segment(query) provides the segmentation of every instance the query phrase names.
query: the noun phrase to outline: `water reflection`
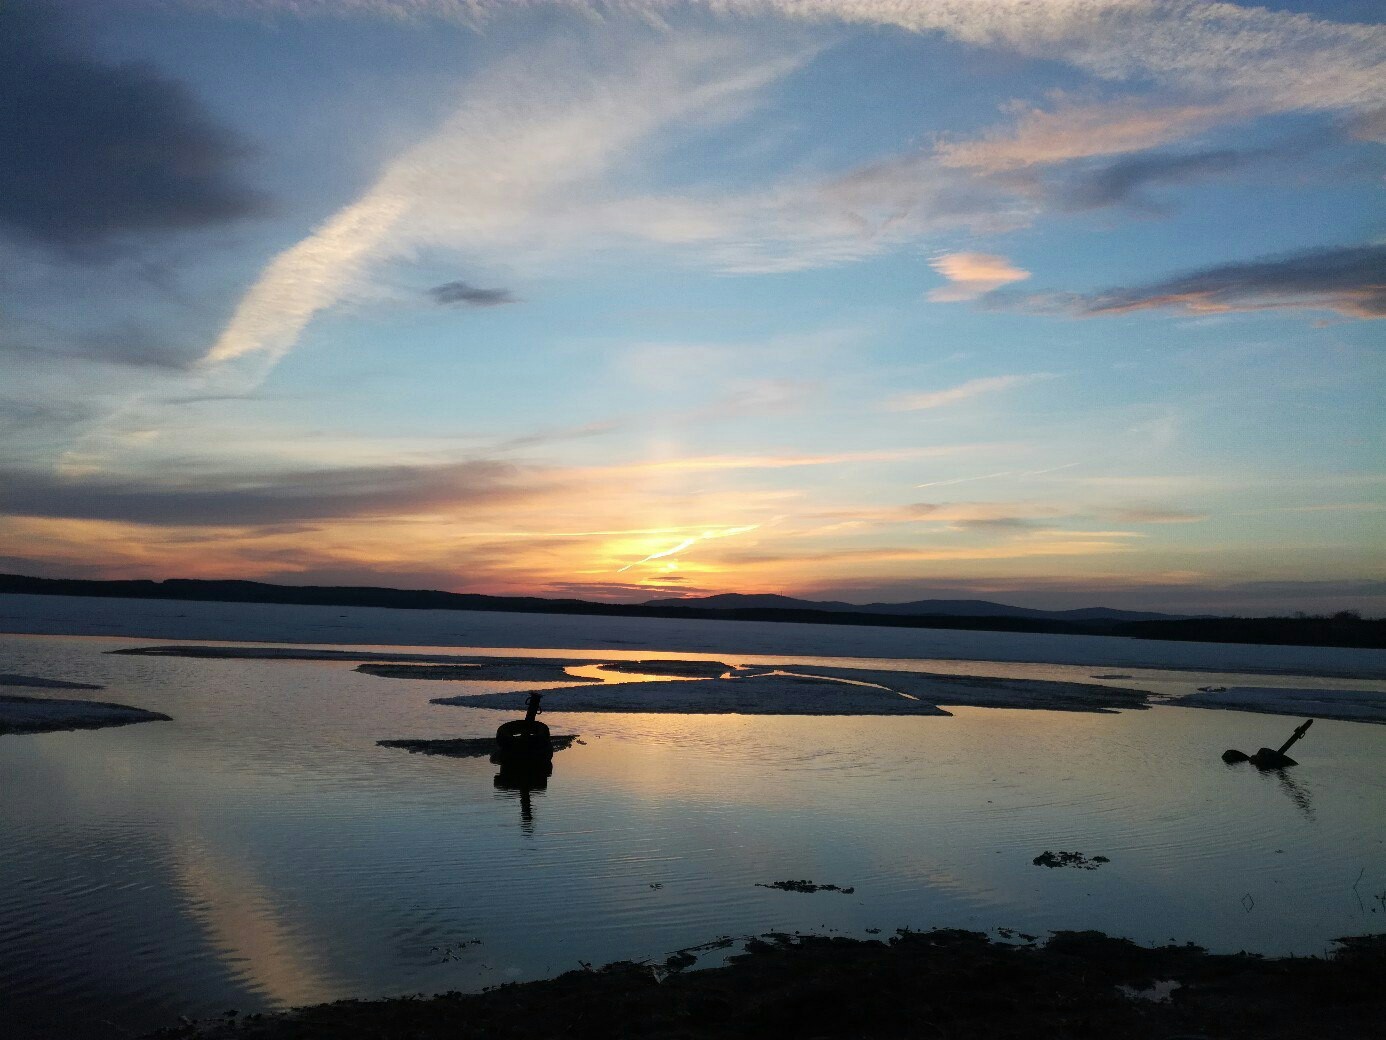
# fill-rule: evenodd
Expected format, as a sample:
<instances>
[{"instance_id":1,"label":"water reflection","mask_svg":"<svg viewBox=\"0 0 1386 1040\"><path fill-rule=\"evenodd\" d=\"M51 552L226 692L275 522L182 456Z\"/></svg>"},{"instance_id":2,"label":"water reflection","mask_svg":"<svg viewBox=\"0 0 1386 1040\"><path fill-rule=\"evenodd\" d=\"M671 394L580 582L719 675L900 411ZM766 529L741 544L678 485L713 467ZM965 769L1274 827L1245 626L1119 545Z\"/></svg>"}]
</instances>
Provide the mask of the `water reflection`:
<instances>
[{"instance_id":1,"label":"water reflection","mask_svg":"<svg viewBox=\"0 0 1386 1040\"><path fill-rule=\"evenodd\" d=\"M172 859L174 877L187 912L203 929L209 944L231 975L276 1007L287 1007L327 999L336 992L335 982L321 964L312 940L288 918L282 897L260 880L249 866L220 851L196 833L175 836Z\"/></svg>"},{"instance_id":2,"label":"water reflection","mask_svg":"<svg viewBox=\"0 0 1386 1040\"><path fill-rule=\"evenodd\" d=\"M1314 810L1312 804L1312 795L1310 790L1295 780L1286 769L1274 770L1281 788L1308 820L1314 820Z\"/></svg>"},{"instance_id":3,"label":"water reflection","mask_svg":"<svg viewBox=\"0 0 1386 1040\"><path fill-rule=\"evenodd\" d=\"M531 792L546 790L554 768L551 762L517 764L502 764L499 771L493 778L493 785L497 790L518 793L521 813L521 829L527 834L532 834L534 829L534 818Z\"/></svg>"}]
</instances>

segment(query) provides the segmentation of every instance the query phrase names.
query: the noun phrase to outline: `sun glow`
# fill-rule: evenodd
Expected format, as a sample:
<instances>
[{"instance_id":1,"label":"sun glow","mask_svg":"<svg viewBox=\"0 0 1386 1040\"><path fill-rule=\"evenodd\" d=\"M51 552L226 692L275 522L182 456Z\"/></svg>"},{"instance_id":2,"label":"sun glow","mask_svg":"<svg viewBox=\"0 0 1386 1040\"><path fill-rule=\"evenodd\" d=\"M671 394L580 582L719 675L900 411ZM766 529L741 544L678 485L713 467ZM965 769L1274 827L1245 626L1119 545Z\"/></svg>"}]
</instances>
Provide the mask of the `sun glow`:
<instances>
[{"instance_id":1,"label":"sun glow","mask_svg":"<svg viewBox=\"0 0 1386 1040\"><path fill-rule=\"evenodd\" d=\"M618 569L617 573L623 573L641 565L676 556L692 548L703 541L730 537L751 532L761 528L759 524L708 530L698 535L686 538L674 546L648 554L643 558ZM672 569L667 563L663 569Z\"/></svg>"}]
</instances>

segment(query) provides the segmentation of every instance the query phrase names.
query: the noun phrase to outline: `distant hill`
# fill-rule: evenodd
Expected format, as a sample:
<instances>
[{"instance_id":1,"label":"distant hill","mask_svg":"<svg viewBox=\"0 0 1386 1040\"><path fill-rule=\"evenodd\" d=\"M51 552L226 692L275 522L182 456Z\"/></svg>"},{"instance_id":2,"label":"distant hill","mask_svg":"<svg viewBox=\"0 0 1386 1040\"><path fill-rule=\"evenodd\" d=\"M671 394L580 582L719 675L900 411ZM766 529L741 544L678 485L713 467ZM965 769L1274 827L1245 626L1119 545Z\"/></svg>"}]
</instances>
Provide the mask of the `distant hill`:
<instances>
[{"instance_id":1,"label":"distant hill","mask_svg":"<svg viewBox=\"0 0 1386 1040\"><path fill-rule=\"evenodd\" d=\"M0 574L0 593L172 600L406 609L465 610L620 617L656 617L695 620L749 621L1112 636L1199 641L1386 648L1386 620L1368 620L1346 611L1329 617L1233 618L1187 617L1096 608L1066 611L1044 611L973 600L927 600L914 603L857 605L837 602L820 603L788 597L727 595L688 600L658 600L643 604L596 603L580 600L462 594L436 590L407 590L375 587L297 586L238 580L169 579L164 581L56 579Z\"/></svg>"},{"instance_id":2,"label":"distant hill","mask_svg":"<svg viewBox=\"0 0 1386 1040\"><path fill-rule=\"evenodd\" d=\"M932 599L898 603L853 604L840 601L816 601L771 594L749 595L732 593L696 598L646 600L645 606L662 608L678 606L702 609L783 609L894 615L898 616L1019 617L1071 621L1143 621L1188 619L1192 615L1124 610L1101 607L1094 607L1055 611L1015 606L983 600L956 600Z\"/></svg>"}]
</instances>

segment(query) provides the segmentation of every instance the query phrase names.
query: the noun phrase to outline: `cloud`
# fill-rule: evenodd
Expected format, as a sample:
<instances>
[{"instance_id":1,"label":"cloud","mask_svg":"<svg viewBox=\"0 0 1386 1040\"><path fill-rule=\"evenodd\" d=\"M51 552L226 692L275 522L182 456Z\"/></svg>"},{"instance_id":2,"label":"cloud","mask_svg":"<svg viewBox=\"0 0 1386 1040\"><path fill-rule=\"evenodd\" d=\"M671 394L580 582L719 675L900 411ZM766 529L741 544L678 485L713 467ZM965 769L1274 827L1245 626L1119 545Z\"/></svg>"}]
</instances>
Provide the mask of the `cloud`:
<instances>
[{"instance_id":1,"label":"cloud","mask_svg":"<svg viewBox=\"0 0 1386 1040\"><path fill-rule=\"evenodd\" d=\"M503 305L518 302L509 289L488 289L475 287L463 281L454 281L430 288L427 293L436 303L446 305L459 303L475 307L487 307Z\"/></svg>"},{"instance_id":2,"label":"cloud","mask_svg":"<svg viewBox=\"0 0 1386 1040\"><path fill-rule=\"evenodd\" d=\"M992 516L956 520L950 525L951 529L965 531L1000 532L1041 530L1042 526L1034 520L1026 517L1006 516ZM1109 537L1114 532L1099 532ZM1049 534L1060 534L1064 532L1050 531ZM1085 536L1090 532L1079 532Z\"/></svg>"},{"instance_id":3,"label":"cloud","mask_svg":"<svg viewBox=\"0 0 1386 1040\"><path fill-rule=\"evenodd\" d=\"M689 586L681 576L664 574L646 583L630 583L591 581L587 582L571 582L567 581L549 582L546 589L561 596L603 601L638 603L663 594L674 594L680 596L697 596L715 593L718 589L709 587Z\"/></svg>"},{"instance_id":4,"label":"cloud","mask_svg":"<svg viewBox=\"0 0 1386 1040\"><path fill-rule=\"evenodd\" d=\"M1363 113L1347 122L1346 129L1350 137L1361 140L1366 140L1381 143L1386 143L1386 105Z\"/></svg>"},{"instance_id":5,"label":"cloud","mask_svg":"<svg viewBox=\"0 0 1386 1040\"><path fill-rule=\"evenodd\" d=\"M792 533L807 537L853 532L859 533L869 529L929 525L958 530L1014 527L1039 527L1039 521L1053 523L1071 512L1071 508L1038 501L992 501L988 502L922 502L890 507L817 511L803 514L798 518L807 525ZM817 523L824 520L831 521L826 527Z\"/></svg>"},{"instance_id":6,"label":"cloud","mask_svg":"<svg viewBox=\"0 0 1386 1040\"><path fill-rule=\"evenodd\" d=\"M508 438L495 443L488 450L493 454L608 435L622 428L622 423L615 420L599 420L571 427L544 430Z\"/></svg>"},{"instance_id":7,"label":"cloud","mask_svg":"<svg viewBox=\"0 0 1386 1040\"><path fill-rule=\"evenodd\" d=\"M1077 467L1087 463L1081 462L1074 462L1056 466L1030 470L1017 471L1011 470L951 479L932 481L915 485L916 488L937 487L1012 477L1021 478L1044 475Z\"/></svg>"},{"instance_id":8,"label":"cloud","mask_svg":"<svg viewBox=\"0 0 1386 1040\"><path fill-rule=\"evenodd\" d=\"M642 43L605 62L602 77L583 73L570 54L535 53L468 86L467 103L433 135L391 163L368 192L267 266L208 355L214 363L257 354L271 362L291 347L313 316L348 297L367 266L427 242L462 251L506 251L533 259L579 242L590 252L611 243L643 243L692 249L720 270L738 273L789 271L852 262L937 230L1000 231L1028 224L1040 207L1031 184L978 175L1079 158L1143 150L1224 121L1264 112L1315 109L1365 111L1386 101L1381 71L1386 35L1379 27L1343 25L1305 16L1181 0L1071 0L1055 5L1018 0L718 0L714 4L671 0L575 1L564 5L588 14L641 15L656 23L682 10L823 24L878 25L1067 62L1105 81L1150 83L1188 99L1177 102L1055 100L1052 111L1019 107L1014 124L971 141L953 140L829 177L798 177L741 195L613 196L602 188L620 161L654 134L734 101L743 105L755 91L803 62L807 51L773 59L722 42L667 27L661 44ZM472 25L505 15L514 5L484 0L262 0L220 6L228 13L279 11L302 16L376 15L408 19L447 17ZM535 67L545 68L545 84L534 84Z\"/></svg>"},{"instance_id":9,"label":"cloud","mask_svg":"<svg viewBox=\"0 0 1386 1040\"><path fill-rule=\"evenodd\" d=\"M1134 99L1082 103L1058 94L1054 107L1048 110L1026 105L1010 105L1015 117L1012 124L988 130L977 138L941 141L936 152L942 165L996 173L1093 157L1144 151L1208 128L1235 115L1240 111L1221 104L1160 105Z\"/></svg>"},{"instance_id":10,"label":"cloud","mask_svg":"<svg viewBox=\"0 0 1386 1040\"><path fill-rule=\"evenodd\" d=\"M815 454L805 453L783 454L683 456L667 459L631 463L621 466L579 471L584 474L613 474L632 477L648 475L746 470L767 470L880 462L889 463L989 451L999 446L991 443L973 443L921 448L888 449Z\"/></svg>"},{"instance_id":11,"label":"cloud","mask_svg":"<svg viewBox=\"0 0 1386 1040\"><path fill-rule=\"evenodd\" d=\"M737 40L691 37L636 44L606 54L577 55L560 47L524 54L470 83L465 100L437 131L393 161L361 197L326 220L316 231L272 260L244 296L205 360L212 365L259 354L271 364L292 348L312 317L347 298L371 264L431 243L458 250L545 248L563 236L563 216L586 210L579 202L643 141L682 118L711 120L745 102L756 90L802 63L806 53L768 58Z\"/></svg>"},{"instance_id":12,"label":"cloud","mask_svg":"<svg viewBox=\"0 0 1386 1040\"><path fill-rule=\"evenodd\" d=\"M265 199L239 182L239 169L249 150L237 136L214 123L186 87L142 63L110 64L77 53L65 43L47 7L13 0L0 6L0 93L7 101L0 109L0 225L24 239L60 248L85 259L100 257L102 248L123 237L216 225L264 212Z\"/></svg>"},{"instance_id":13,"label":"cloud","mask_svg":"<svg viewBox=\"0 0 1386 1040\"><path fill-rule=\"evenodd\" d=\"M0 433L13 434L48 428L65 430L89 418L88 409L71 400L55 401L41 401L32 399L0 396Z\"/></svg>"},{"instance_id":14,"label":"cloud","mask_svg":"<svg viewBox=\"0 0 1386 1040\"><path fill-rule=\"evenodd\" d=\"M26 342L8 336L0 337L0 353L35 355L51 360L77 359L138 368L176 372L188 370L197 359L155 333L134 322L128 321L104 329L73 332L63 336L46 329L34 341Z\"/></svg>"},{"instance_id":15,"label":"cloud","mask_svg":"<svg viewBox=\"0 0 1386 1040\"><path fill-rule=\"evenodd\" d=\"M589 251L607 244L622 247L646 245L674 247L685 257L729 274L783 273L845 264L868 258L929 233L962 230L972 233L998 233L1029 223L1036 207L1006 186L985 182L962 171L940 168L925 151L912 153L825 176L791 176L767 187L740 194L691 194L662 197L621 197L553 215L545 230L548 245L580 243Z\"/></svg>"},{"instance_id":16,"label":"cloud","mask_svg":"<svg viewBox=\"0 0 1386 1040\"><path fill-rule=\"evenodd\" d=\"M1157 308L1172 308L1200 313L1288 308L1332 310L1349 317L1366 319L1386 317L1386 244L1325 248L1211 267L1134 288L1120 288L1058 300L1081 315L1110 315Z\"/></svg>"},{"instance_id":17,"label":"cloud","mask_svg":"<svg viewBox=\"0 0 1386 1040\"><path fill-rule=\"evenodd\" d=\"M1003 256L973 252L959 252L938 256L929 264L952 284L929 291L927 298L934 302L959 302L973 299L1004 285L1028 279L1031 273L1013 265Z\"/></svg>"},{"instance_id":18,"label":"cloud","mask_svg":"<svg viewBox=\"0 0 1386 1040\"><path fill-rule=\"evenodd\" d=\"M751 530L754 524L703 522L684 513L687 523L632 525L628 516L649 514L656 502L661 511L706 513L745 507L746 493L707 490L718 474L742 471L901 461L970 450L964 446L815 455L690 456L559 470L487 458L408 465L345 465L334 468L213 470L199 461L165 462L155 475L121 475L72 467L56 474L16 464L0 467L0 516L109 521L166 526L256 526L312 521L407 517L469 514L484 525L479 531L450 526L446 536L453 541L484 539L498 542L626 536L625 547L638 538L638 554L661 556L671 543L699 541ZM696 487L679 494L668 479L695 475ZM626 560L637 554L623 548Z\"/></svg>"},{"instance_id":19,"label":"cloud","mask_svg":"<svg viewBox=\"0 0 1386 1040\"><path fill-rule=\"evenodd\" d=\"M948 0L613 0L572 0L564 5L585 12L636 13L656 20L682 9L704 8L723 14L753 17L775 16L807 22L886 26L921 34L942 33L964 43L1064 62L1108 81L1151 81L1170 87L1222 97L1234 94L1256 99L1258 104L1295 109L1366 107L1386 95L1381 69L1386 49L1386 31L1379 25L1344 24L1303 14L1193 0ZM513 8L509 0L238 0L222 9L241 12L284 11L302 15L373 14L395 18L444 17L472 24Z\"/></svg>"},{"instance_id":20,"label":"cloud","mask_svg":"<svg viewBox=\"0 0 1386 1040\"><path fill-rule=\"evenodd\" d=\"M1055 532L1038 531L1033 538L1024 538L990 546L927 548L908 546L869 547L796 553L750 552L725 554L723 562L748 566L762 566L776 564L850 564L856 567L873 563L1008 560L1053 556L1089 556L1101 554L1131 552L1131 545L1115 539L1130 537L1126 532L1065 532L1054 538Z\"/></svg>"},{"instance_id":21,"label":"cloud","mask_svg":"<svg viewBox=\"0 0 1386 1040\"><path fill-rule=\"evenodd\" d=\"M894 411L906 411L931 409L986 394L999 392L1040 381L1056 378L1054 373L1034 373L997 376L974 379L944 390L904 395L893 398L887 402L887 409Z\"/></svg>"},{"instance_id":22,"label":"cloud","mask_svg":"<svg viewBox=\"0 0 1386 1040\"><path fill-rule=\"evenodd\" d=\"M1269 150L1228 150L1224 149L1178 154L1155 154L1127 157L1095 170L1085 171L1075 176L1060 190L1059 199L1066 208L1081 210L1115 205L1138 200L1141 190L1148 186L1184 183L1196 179L1235 171L1274 154Z\"/></svg>"},{"instance_id":23,"label":"cloud","mask_svg":"<svg viewBox=\"0 0 1386 1040\"><path fill-rule=\"evenodd\" d=\"M1119 508L1112 511L1112 515L1121 522L1134 523L1148 523L1157 524L1202 522L1209 519L1208 514L1184 510L1149 506Z\"/></svg>"},{"instance_id":24,"label":"cloud","mask_svg":"<svg viewBox=\"0 0 1386 1040\"><path fill-rule=\"evenodd\" d=\"M754 524L734 527L707 530L686 538L674 546L653 552L640 559L619 568L617 573L622 573L643 564L680 555L701 542L735 536L757 530L762 525Z\"/></svg>"},{"instance_id":25,"label":"cloud","mask_svg":"<svg viewBox=\"0 0 1386 1040\"><path fill-rule=\"evenodd\" d=\"M15 468L0 473L0 514L25 517L101 520L169 526L250 526L320 519L405 515L511 501L537 493L537 485L521 480L520 467L484 460L437 466L362 467L276 474L211 474L188 477L151 478L50 474Z\"/></svg>"}]
</instances>

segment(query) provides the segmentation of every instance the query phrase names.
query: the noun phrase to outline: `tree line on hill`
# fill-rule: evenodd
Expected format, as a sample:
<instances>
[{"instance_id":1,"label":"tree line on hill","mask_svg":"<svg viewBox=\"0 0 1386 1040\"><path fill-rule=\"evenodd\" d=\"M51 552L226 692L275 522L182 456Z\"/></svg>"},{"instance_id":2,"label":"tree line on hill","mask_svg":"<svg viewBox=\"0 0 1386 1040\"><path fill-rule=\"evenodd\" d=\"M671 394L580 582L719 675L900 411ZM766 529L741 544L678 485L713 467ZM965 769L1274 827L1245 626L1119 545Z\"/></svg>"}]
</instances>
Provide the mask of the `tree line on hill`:
<instances>
[{"instance_id":1,"label":"tree line on hill","mask_svg":"<svg viewBox=\"0 0 1386 1040\"><path fill-rule=\"evenodd\" d=\"M918 605L919 613L872 612L880 603L854 610L851 604L834 604L832 609L818 609L809 601L791 601L795 606L702 606L692 602L662 600L645 604L611 604L572 599L494 596L440 591L344 586L294 586L239 580L169 579L163 581L56 579L0 574L0 593L350 607L367 607L730 620L1112 636L1183 641L1386 648L1386 619L1368 619L1350 610L1322 616L1232 617L1146 617L1130 621L1131 612L1098 610L1050 612L1011 607L1016 613L924 613L926 601Z\"/></svg>"}]
</instances>

